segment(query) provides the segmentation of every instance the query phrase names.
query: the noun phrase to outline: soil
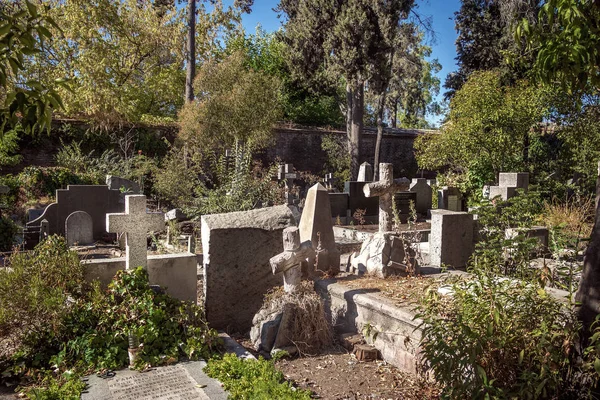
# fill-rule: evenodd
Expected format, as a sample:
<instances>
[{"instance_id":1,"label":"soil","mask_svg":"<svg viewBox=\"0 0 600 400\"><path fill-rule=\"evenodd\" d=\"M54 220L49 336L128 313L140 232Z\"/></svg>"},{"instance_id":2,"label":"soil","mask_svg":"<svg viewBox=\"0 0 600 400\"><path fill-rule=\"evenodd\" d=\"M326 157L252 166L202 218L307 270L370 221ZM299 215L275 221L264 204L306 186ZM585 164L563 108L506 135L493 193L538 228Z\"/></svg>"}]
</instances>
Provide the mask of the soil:
<instances>
[{"instance_id":1,"label":"soil","mask_svg":"<svg viewBox=\"0 0 600 400\"><path fill-rule=\"evenodd\" d=\"M439 388L433 383L419 379L415 375L401 371L383 361L360 362L343 348L335 348L316 356L277 360L275 365L284 374L286 378L297 383L298 387L312 391L314 398L342 400L375 399L439 399Z\"/></svg>"}]
</instances>

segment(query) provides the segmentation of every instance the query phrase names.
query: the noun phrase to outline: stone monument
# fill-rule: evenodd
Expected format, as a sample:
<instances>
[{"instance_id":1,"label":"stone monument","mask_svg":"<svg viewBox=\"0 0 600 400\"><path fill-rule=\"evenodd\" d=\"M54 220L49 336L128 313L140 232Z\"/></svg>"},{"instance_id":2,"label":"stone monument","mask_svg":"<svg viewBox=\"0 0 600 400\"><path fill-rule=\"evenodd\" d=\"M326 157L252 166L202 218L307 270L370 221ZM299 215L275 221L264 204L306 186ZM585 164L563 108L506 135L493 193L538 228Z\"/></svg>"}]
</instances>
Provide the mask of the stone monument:
<instances>
[{"instance_id":1,"label":"stone monument","mask_svg":"<svg viewBox=\"0 0 600 400\"><path fill-rule=\"evenodd\" d=\"M393 174L393 164L389 163L380 163L379 173L380 177L380 181L365 184L363 190L366 197L379 197L379 232L386 232L391 231L393 224L393 219L392 206L393 196L396 192L403 191L408 191L410 182L407 178L399 178L394 181Z\"/></svg>"},{"instance_id":2,"label":"stone monument","mask_svg":"<svg viewBox=\"0 0 600 400\"><path fill-rule=\"evenodd\" d=\"M66 238L68 246L81 245L88 245L94 243L93 234L93 224L92 217L84 211L75 211L66 218L65 225Z\"/></svg>"}]
</instances>

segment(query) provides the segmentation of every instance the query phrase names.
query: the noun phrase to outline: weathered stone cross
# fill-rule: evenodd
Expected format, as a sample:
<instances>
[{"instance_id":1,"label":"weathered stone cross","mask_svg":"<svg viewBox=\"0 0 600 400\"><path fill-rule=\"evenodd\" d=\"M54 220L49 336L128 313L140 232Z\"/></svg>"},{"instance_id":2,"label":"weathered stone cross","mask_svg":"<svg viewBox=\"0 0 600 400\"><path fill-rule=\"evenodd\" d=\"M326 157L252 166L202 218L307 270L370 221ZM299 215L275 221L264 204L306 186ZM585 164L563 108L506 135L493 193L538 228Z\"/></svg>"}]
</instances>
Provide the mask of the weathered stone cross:
<instances>
[{"instance_id":1,"label":"weathered stone cross","mask_svg":"<svg viewBox=\"0 0 600 400\"><path fill-rule=\"evenodd\" d=\"M403 178L393 179L393 164L389 163L380 163L379 171L380 181L364 184L363 191L366 197L379 197L379 232L386 232L391 231L393 223L392 206L393 196L396 192L409 190L410 180Z\"/></svg>"},{"instance_id":2,"label":"weathered stone cross","mask_svg":"<svg viewBox=\"0 0 600 400\"><path fill-rule=\"evenodd\" d=\"M293 196L291 192L293 185L293 181L298 178L298 174L294 172L293 164L284 164L286 165L280 164L278 172L278 177L279 181L284 180L285 184L287 205L293 205Z\"/></svg>"},{"instance_id":3,"label":"weathered stone cross","mask_svg":"<svg viewBox=\"0 0 600 400\"><path fill-rule=\"evenodd\" d=\"M289 227L284 229L283 236L284 251L270 259L270 264L274 274L283 272L284 282L284 289L286 293L293 293L301 282L301 263L309 257L313 251L310 239L300 244L300 232L298 227Z\"/></svg>"},{"instance_id":4,"label":"weathered stone cross","mask_svg":"<svg viewBox=\"0 0 600 400\"><path fill-rule=\"evenodd\" d=\"M141 266L145 269L147 268L147 235L148 231L160 231L164 229L164 213L146 213L146 195L127 195L125 198L125 213L110 213L106 214L106 226L108 232L113 232L126 233L126 268L127 270Z\"/></svg>"}]
</instances>

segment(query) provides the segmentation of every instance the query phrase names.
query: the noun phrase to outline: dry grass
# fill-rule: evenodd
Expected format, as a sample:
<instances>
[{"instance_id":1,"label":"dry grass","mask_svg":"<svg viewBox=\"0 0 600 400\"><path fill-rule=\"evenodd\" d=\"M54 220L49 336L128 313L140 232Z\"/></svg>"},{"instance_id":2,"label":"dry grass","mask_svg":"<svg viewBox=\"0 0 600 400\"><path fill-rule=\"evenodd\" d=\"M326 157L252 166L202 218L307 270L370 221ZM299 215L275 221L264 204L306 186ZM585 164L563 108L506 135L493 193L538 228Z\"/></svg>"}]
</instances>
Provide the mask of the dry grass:
<instances>
[{"instance_id":1,"label":"dry grass","mask_svg":"<svg viewBox=\"0 0 600 400\"><path fill-rule=\"evenodd\" d=\"M305 280L295 293L285 293L282 287L275 288L265 296L265 301L262 308L267 308L273 312L281 311L286 307L286 313L290 312L289 328L290 335L289 339L297 348L300 354L313 354L320 350L329 346L333 343L333 335L332 328L326 317L322 299L313 289L313 283Z\"/></svg>"},{"instance_id":2,"label":"dry grass","mask_svg":"<svg viewBox=\"0 0 600 400\"><path fill-rule=\"evenodd\" d=\"M594 201L592 197L575 197L566 201L559 201L555 200L545 203L540 222L551 229L560 232L561 235L570 242L574 243L579 240L587 238L591 235L593 225L594 207Z\"/></svg>"}]
</instances>

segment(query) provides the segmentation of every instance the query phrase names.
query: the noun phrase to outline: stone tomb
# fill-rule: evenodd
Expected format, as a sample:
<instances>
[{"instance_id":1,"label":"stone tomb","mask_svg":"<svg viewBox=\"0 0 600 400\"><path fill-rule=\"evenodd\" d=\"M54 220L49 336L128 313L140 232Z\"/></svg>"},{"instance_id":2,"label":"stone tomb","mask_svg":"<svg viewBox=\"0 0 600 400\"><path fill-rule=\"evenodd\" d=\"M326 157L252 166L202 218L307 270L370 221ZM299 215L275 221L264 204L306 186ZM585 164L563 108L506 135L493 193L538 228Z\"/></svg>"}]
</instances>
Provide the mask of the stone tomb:
<instances>
[{"instance_id":1,"label":"stone tomb","mask_svg":"<svg viewBox=\"0 0 600 400\"><path fill-rule=\"evenodd\" d=\"M83 245L89 245L94 243L93 235L93 223L92 218L86 211L75 211L68 216L65 222L65 228L67 244L68 246Z\"/></svg>"},{"instance_id":2,"label":"stone tomb","mask_svg":"<svg viewBox=\"0 0 600 400\"><path fill-rule=\"evenodd\" d=\"M425 178L416 178L412 179L409 190L416 193L416 202L415 206L417 213L422 214L427 214L428 210L430 210L432 206L432 189Z\"/></svg>"},{"instance_id":3,"label":"stone tomb","mask_svg":"<svg viewBox=\"0 0 600 400\"><path fill-rule=\"evenodd\" d=\"M473 251L474 246L473 231L473 215L465 212L458 212L438 209L431 211L431 233L429 238L430 256L431 265L439 267L444 266L455 268L464 268Z\"/></svg>"},{"instance_id":4,"label":"stone tomb","mask_svg":"<svg viewBox=\"0 0 600 400\"><path fill-rule=\"evenodd\" d=\"M462 212L464 209L464 200L461 193L459 189L455 187L445 186L438 190L438 209L443 209L458 212Z\"/></svg>"},{"instance_id":5,"label":"stone tomb","mask_svg":"<svg viewBox=\"0 0 600 400\"><path fill-rule=\"evenodd\" d=\"M201 232L203 252L204 278L204 303L207 319L213 328L244 332L251 328L253 318L262 306L264 296L267 291L281 283L281 277L273 275L270 263L272 257L283 251L282 234L285 228L296 225L296 220L290 207L284 205L247 211L201 216Z\"/></svg>"},{"instance_id":6,"label":"stone tomb","mask_svg":"<svg viewBox=\"0 0 600 400\"><path fill-rule=\"evenodd\" d=\"M517 189L521 189L526 193L528 189L529 179L529 173L522 172L520 173L499 173L499 186L490 186L489 198L492 199L499 196L505 201L513 197L517 194Z\"/></svg>"},{"instance_id":7,"label":"stone tomb","mask_svg":"<svg viewBox=\"0 0 600 400\"><path fill-rule=\"evenodd\" d=\"M48 235L59 234L65 236L66 220L68 216L77 211L83 211L90 215L92 222L92 234L94 240L100 240L106 234L105 225L106 214L110 213L123 212L124 206L120 201L120 192L117 190L111 190L105 185L70 185L65 189L60 189L56 191L56 202L48 205L42 214L34 220L27 223L27 227L39 227L42 220L48 220Z\"/></svg>"},{"instance_id":8,"label":"stone tomb","mask_svg":"<svg viewBox=\"0 0 600 400\"><path fill-rule=\"evenodd\" d=\"M366 197L363 191L366 182L350 181L345 182L344 191L348 196L348 207L351 217L359 209L366 210L365 216L377 216L379 212L379 200L375 197Z\"/></svg>"}]
</instances>

